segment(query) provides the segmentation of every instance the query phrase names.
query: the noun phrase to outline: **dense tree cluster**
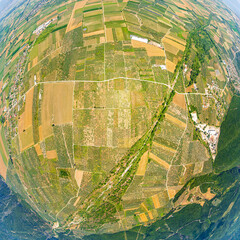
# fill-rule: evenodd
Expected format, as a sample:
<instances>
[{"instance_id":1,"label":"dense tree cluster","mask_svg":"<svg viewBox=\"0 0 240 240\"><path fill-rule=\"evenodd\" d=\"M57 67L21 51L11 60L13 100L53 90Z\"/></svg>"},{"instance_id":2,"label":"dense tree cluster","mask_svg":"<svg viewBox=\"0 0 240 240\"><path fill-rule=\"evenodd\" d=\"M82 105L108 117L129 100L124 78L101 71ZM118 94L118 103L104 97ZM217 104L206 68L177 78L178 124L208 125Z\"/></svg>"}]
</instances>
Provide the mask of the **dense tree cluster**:
<instances>
[{"instance_id":1,"label":"dense tree cluster","mask_svg":"<svg viewBox=\"0 0 240 240\"><path fill-rule=\"evenodd\" d=\"M194 43L196 50L197 48L197 52L193 60L191 67L190 82L189 80L188 86L193 85L191 84L196 83L196 80L200 72L201 65L203 64L206 58L206 57L211 58L210 54L210 50L213 46L213 44L206 30L199 28L200 29L196 29L191 33L187 42L185 54L185 62L189 61L189 57L191 52L191 47Z\"/></svg>"}]
</instances>

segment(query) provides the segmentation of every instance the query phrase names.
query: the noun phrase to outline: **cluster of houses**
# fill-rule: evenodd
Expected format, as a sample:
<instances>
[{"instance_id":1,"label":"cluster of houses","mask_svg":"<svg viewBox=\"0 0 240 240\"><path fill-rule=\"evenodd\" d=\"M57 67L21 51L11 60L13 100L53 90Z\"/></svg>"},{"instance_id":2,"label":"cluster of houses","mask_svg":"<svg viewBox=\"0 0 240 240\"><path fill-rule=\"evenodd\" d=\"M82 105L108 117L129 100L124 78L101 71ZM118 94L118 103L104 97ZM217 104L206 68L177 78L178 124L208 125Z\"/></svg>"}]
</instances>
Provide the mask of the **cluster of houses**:
<instances>
[{"instance_id":1,"label":"cluster of houses","mask_svg":"<svg viewBox=\"0 0 240 240\"><path fill-rule=\"evenodd\" d=\"M197 114L196 112L192 112L191 115L192 119L195 123L196 128L200 131L201 136L204 141L207 142L211 151L213 159L215 159L217 152L217 146L220 133L220 129L219 127L211 126L204 124L199 123Z\"/></svg>"},{"instance_id":2,"label":"cluster of houses","mask_svg":"<svg viewBox=\"0 0 240 240\"><path fill-rule=\"evenodd\" d=\"M38 35L45 29L54 21L58 18L54 18L52 19L51 19L44 23L38 27L36 27L38 28L34 30L33 33L34 34Z\"/></svg>"}]
</instances>

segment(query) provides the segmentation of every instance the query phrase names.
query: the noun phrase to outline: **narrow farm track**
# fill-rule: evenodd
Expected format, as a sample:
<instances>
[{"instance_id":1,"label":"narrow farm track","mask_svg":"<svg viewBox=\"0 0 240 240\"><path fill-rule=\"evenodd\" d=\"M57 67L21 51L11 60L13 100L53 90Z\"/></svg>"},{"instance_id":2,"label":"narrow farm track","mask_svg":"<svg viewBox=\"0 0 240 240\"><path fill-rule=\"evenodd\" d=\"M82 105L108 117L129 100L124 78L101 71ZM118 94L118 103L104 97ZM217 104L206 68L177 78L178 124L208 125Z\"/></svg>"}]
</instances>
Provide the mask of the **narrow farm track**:
<instances>
[{"instance_id":1,"label":"narrow farm track","mask_svg":"<svg viewBox=\"0 0 240 240\"><path fill-rule=\"evenodd\" d=\"M101 83L113 81L118 79L122 79L135 81L144 82L165 86L172 90L175 88L167 84L158 82L150 81L141 79L124 77L115 77L117 78L113 78L104 80L97 81L91 80L65 80L53 81L39 82L37 83L26 91L24 95L23 95L19 98L17 103L12 106L9 110L10 111L18 105L19 101L23 98L24 98L25 94L31 90L34 87L38 85L44 84L59 83L77 83L75 82L82 83L88 82L95 83ZM208 96L212 96L212 94L202 93L190 93L192 92L186 93L182 93L175 90L175 91L177 94L186 95L197 95Z\"/></svg>"}]
</instances>

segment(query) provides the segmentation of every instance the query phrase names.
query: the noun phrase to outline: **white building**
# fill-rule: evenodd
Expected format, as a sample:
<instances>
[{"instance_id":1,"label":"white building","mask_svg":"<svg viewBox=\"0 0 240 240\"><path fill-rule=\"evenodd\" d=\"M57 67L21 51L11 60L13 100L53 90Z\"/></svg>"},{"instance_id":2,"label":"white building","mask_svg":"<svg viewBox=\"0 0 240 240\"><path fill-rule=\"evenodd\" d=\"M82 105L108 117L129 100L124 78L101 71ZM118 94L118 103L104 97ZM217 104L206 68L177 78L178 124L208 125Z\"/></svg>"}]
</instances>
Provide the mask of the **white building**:
<instances>
[{"instance_id":1,"label":"white building","mask_svg":"<svg viewBox=\"0 0 240 240\"><path fill-rule=\"evenodd\" d=\"M138 42L148 43L148 39L135 36L136 35L130 35L130 38L133 40L140 41Z\"/></svg>"},{"instance_id":2,"label":"white building","mask_svg":"<svg viewBox=\"0 0 240 240\"><path fill-rule=\"evenodd\" d=\"M167 70L167 69L166 65L160 65L161 69L163 70Z\"/></svg>"},{"instance_id":3,"label":"white building","mask_svg":"<svg viewBox=\"0 0 240 240\"><path fill-rule=\"evenodd\" d=\"M197 114L198 113L195 112L191 113L192 120L196 123L198 123L198 119Z\"/></svg>"}]
</instances>

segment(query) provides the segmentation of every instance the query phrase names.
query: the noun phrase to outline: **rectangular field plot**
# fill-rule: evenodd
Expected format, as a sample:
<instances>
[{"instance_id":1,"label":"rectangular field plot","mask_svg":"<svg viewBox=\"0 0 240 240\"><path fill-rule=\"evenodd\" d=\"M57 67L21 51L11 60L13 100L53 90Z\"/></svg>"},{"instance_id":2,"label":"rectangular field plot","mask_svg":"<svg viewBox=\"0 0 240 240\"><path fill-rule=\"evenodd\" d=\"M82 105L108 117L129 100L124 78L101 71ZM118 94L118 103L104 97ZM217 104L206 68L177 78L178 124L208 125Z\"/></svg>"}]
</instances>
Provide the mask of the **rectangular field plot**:
<instances>
[{"instance_id":1,"label":"rectangular field plot","mask_svg":"<svg viewBox=\"0 0 240 240\"><path fill-rule=\"evenodd\" d=\"M185 170L183 166L171 166L170 170L168 174L168 186L178 186L181 178L183 175Z\"/></svg>"},{"instance_id":2,"label":"rectangular field plot","mask_svg":"<svg viewBox=\"0 0 240 240\"><path fill-rule=\"evenodd\" d=\"M160 56L164 57L165 55L164 50L160 48L153 45L152 45L142 42L134 40L131 40L132 46L135 48L145 48L148 56Z\"/></svg>"},{"instance_id":3,"label":"rectangular field plot","mask_svg":"<svg viewBox=\"0 0 240 240\"><path fill-rule=\"evenodd\" d=\"M8 161L8 151L5 138L3 130L3 128L4 127L0 126L0 134L1 132L0 141L0 175L6 180L7 171Z\"/></svg>"},{"instance_id":4,"label":"rectangular field plot","mask_svg":"<svg viewBox=\"0 0 240 240\"><path fill-rule=\"evenodd\" d=\"M166 84L169 84L169 76L167 70L162 70L160 66L156 65L153 65L152 69L154 74L155 81L158 82ZM165 63L164 64L161 66L165 66ZM163 60L165 61L165 59Z\"/></svg>"},{"instance_id":5,"label":"rectangular field plot","mask_svg":"<svg viewBox=\"0 0 240 240\"><path fill-rule=\"evenodd\" d=\"M148 152L149 151L145 152L141 158L140 162L139 163L138 169L137 170L136 175L143 176L145 175L145 173L148 161Z\"/></svg>"},{"instance_id":6,"label":"rectangular field plot","mask_svg":"<svg viewBox=\"0 0 240 240\"><path fill-rule=\"evenodd\" d=\"M185 102L184 96L183 95L183 99L179 99L179 102L176 102L177 104L174 103L174 99L173 101L169 107L168 112L168 114L166 114L166 119L167 119L180 127L186 128L187 116L187 112ZM179 106L179 104L182 104L185 109ZM170 114L171 116L171 117L169 116Z\"/></svg>"},{"instance_id":7,"label":"rectangular field plot","mask_svg":"<svg viewBox=\"0 0 240 240\"><path fill-rule=\"evenodd\" d=\"M164 120L166 121L163 121L159 130L160 131L157 131L153 141L155 141L161 144L162 141L166 142L168 147L176 148L178 145L181 138L182 134L184 130L183 128L180 128L172 122Z\"/></svg>"},{"instance_id":8,"label":"rectangular field plot","mask_svg":"<svg viewBox=\"0 0 240 240\"><path fill-rule=\"evenodd\" d=\"M73 95L73 91L74 83L64 83L58 82L60 83L52 83L44 84L44 88L42 104L41 113L41 133L40 135L42 140L49 136L53 134L52 124L57 124L55 125L61 124L72 123L72 111Z\"/></svg>"},{"instance_id":9,"label":"rectangular field plot","mask_svg":"<svg viewBox=\"0 0 240 240\"><path fill-rule=\"evenodd\" d=\"M174 156L175 153L173 151L169 151L170 149L173 150L170 148L166 149L166 147L164 145L156 143L155 141L154 144L151 150L151 151L153 155L161 160L166 168L167 169L169 169L169 166L166 164L171 164L171 161Z\"/></svg>"},{"instance_id":10,"label":"rectangular field plot","mask_svg":"<svg viewBox=\"0 0 240 240\"><path fill-rule=\"evenodd\" d=\"M0 125L0 145L1 149L0 152L4 161L4 163L7 167L8 164L9 154L7 141L4 133L4 127Z\"/></svg>"},{"instance_id":11,"label":"rectangular field plot","mask_svg":"<svg viewBox=\"0 0 240 240\"><path fill-rule=\"evenodd\" d=\"M187 124L186 126L186 123L173 116L170 114L166 113L166 115L165 115L167 120L170 122L171 122L177 126L181 128L186 128Z\"/></svg>"},{"instance_id":12,"label":"rectangular field plot","mask_svg":"<svg viewBox=\"0 0 240 240\"><path fill-rule=\"evenodd\" d=\"M149 197L158 192L162 190L161 189L165 187L166 181L166 174L167 172L159 165L152 161L148 164L147 170L143 181L142 187L144 194L145 197ZM153 174L152 176L149 174ZM158 174L156 173L159 172ZM161 172L161 176L160 174Z\"/></svg>"},{"instance_id":13,"label":"rectangular field plot","mask_svg":"<svg viewBox=\"0 0 240 240\"><path fill-rule=\"evenodd\" d=\"M20 117L18 123L18 129L19 135L21 152L27 148L32 145L33 145L33 136L32 117L32 112L33 98L34 88L31 88L26 94L25 104L25 108L24 111Z\"/></svg>"},{"instance_id":14,"label":"rectangular field plot","mask_svg":"<svg viewBox=\"0 0 240 240\"><path fill-rule=\"evenodd\" d=\"M80 11L84 6L86 4L87 0L83 0L85 1L76 2L72 12L72 14L69 21L66 31L66 33L71 31L81 26L82 24L81 18L80 21L76 22L77 17L76 19L75 16L76 18L76 13L79 9Z\"/></svg>"}]
</instances>

